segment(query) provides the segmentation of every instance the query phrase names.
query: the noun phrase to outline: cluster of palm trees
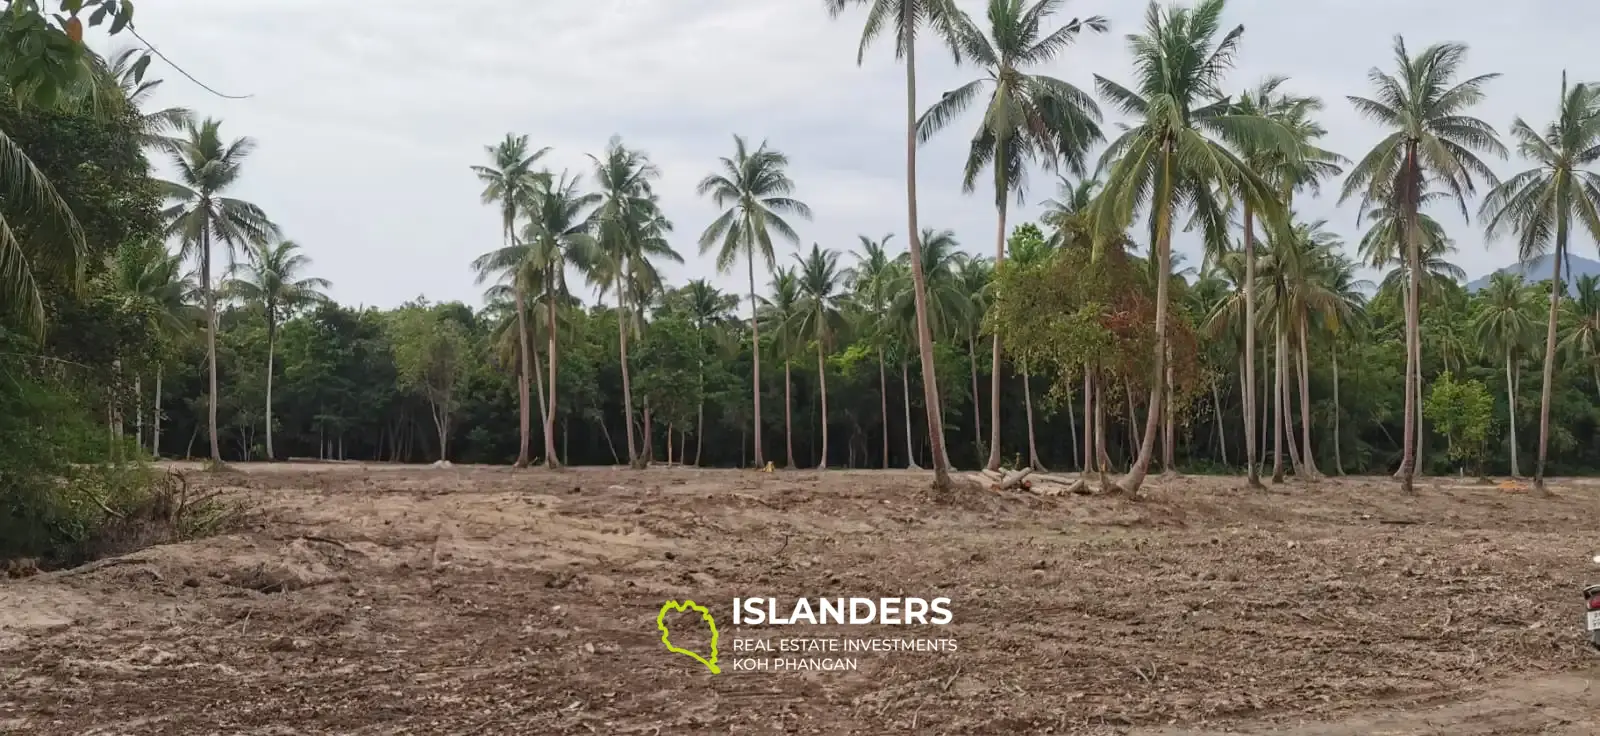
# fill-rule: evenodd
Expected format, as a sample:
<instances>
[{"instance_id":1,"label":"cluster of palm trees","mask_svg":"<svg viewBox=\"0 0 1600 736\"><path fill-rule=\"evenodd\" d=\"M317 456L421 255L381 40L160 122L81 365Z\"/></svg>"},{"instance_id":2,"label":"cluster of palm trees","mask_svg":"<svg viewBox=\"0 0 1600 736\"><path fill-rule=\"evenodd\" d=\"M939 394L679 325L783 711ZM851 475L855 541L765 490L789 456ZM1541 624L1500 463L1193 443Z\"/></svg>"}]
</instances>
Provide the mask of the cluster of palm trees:
<instances>
[{"instance_id":1,"label":"cluster of palm trees","mask_svg":"<svg viewBox=\"0 0 1600 736\"><path fill-rule=\"evenodd\" d=\"M918 346L935 484L949 485L933 350L935 339L992 339L988 467L1001 464L999 397L1003 336L981 328L989 274L1006 258L1008 202L1023 195L1031 166L1061 173L1067 185L1046 218L1052 246L1119 247L1134 224L1145 223L1155 275L1153 379L1137 461L1115 488L1136 493L1150 467L1165 396L1161 379L1169 357L1174 227L1200 230L1206 246L1206 277L1232 286L1209 310L1210 329L1240 336L1248 482L1260 487L1255 362L1258 328L1273 331L1275 448L1289 430L1291 463L1300 474L1315 477L1308 421L1294 443L1289 376L1299 374L1299 404L1309 406L1307 337L1315 329L1337 331L1353 325L1363 299L1355 265L1322 225L1295 218L1293 201L1348 169L1339 200L1354 200L1368 226L1359 247L1365 262L1404 282L1407 354L1403 461L1397 474L1409 491L1419 451L1421 314L1431 276L1448 272L1449 237L1425 209L1433 202L1453 203L1467 216L1467 202L1481 184L1492 187L1479 210L1489 236L1511 234L1525 260L1550 251L1559 265L1575 225L1600 236L1600 182L1588 168L1600 154L1600 104L1594 87L1563 84L1557 119L1541 133L1517 119L1510 132L1533 167L1501 183L1479 156L1507 154L1492 125L1469 115L1495 74L1461 78L1467 50L1463 44L1435 44L1414 55L1397 36L1393 71L1371 70L1373 96L1348 98L1358 111L1390 130L1371 150L1353 162L1320 147L1319 99L1290 93L1281 77L1234 95L1226 85L1244 30L1221 23L1226 0L1199 0L1193 7L1149 5L1141 32L1127 36L1136 75L1132 85L1094 76L1098 97L1132 120L1106 142L1096 96L1032 68L1058 59L1080 34L1107 32L1107 21L1095 16L1048 28L1062 0L989 0L984 28L948 0L824 0L831 15L861 5L867 13L857 61L880 36L891 35L906 71L907 253L897 260L865 236L857 265L842 270L837 253L817 246L775 274L771 300L756 294L757 263L772 271L775 238L799 245L790 217L810 218L810 210L794 196L783 153L736 138L735 153L699 185L724 210L699 237L702 251L715 251L719 271L746 261L752 345L763 330L786 330L782 343L815 344L820 362L844 312L875 316L872 325L905 332ZM554 304L566 297L563 270L571 264L618 297L622 345L639 330L638 306L659 283L651 258L677 259L651 186L658 173L645 157L615 142L595 161L596 193L580 193L576 178L537 170L525 137L511 137L491 151L495 166L478 168L486 200L501 205L507 248L479 259L480 272L508 282L520 301L532 297L546 318L551 373L555 370ZM963 111L985 96L983 115L963 166L963 188L972 192L988 171L997 215L995 258L965 259L942 249L955 238L919 227L916 190L916 147L951 125ZM926 30L961 63L980 66L984 73L918 112L915 43ZM1561 284L1558 268L1551 290L1537 483L1542 486ZM760 349L755 350L753 400L755 460L761 464ZM552 410L542 403L549 464ZM627 397L630 457L635 464L631 397ZM520 366L533 365L523 324ZM1105 144L1089 177L1089 152ZM1275 452L1274 478L1283 478L1281 452ZM538 211L559 215L547 224L530 214ZM884 318L897 309L904 322Z\"/></svg>"},{"instance_id":2,"label":"cluster of palm trees","mask_svg":"<svg viewBox=\"0 0 1600 736\"><path fill-rule=\"evenodd\" d=\"M259 206L229 195L236 190L256 142L246 136L230 140L222 136L220 119L199 118L187 109L176 107L141 113L142 140L148 151L166 157L175 176L158 182L167 203L161 213L166 237L178 245L173 253L158 244L133 244L117 255L125 293L145 299L159 316L157 331L168 342L184 339L194 332L193 302L201 302L208 363L208 424L211 461L221 463L218 424L219 393L216 346L219 299L260 310L266 320L268 345L264 436L266 457L273 458L272 382L276 328L295 312L323 298L329 281L304 275L311 262L294 241L282 239L280 230ZM109 80L119 87L126 102L139 110L162 81L144 79L136 71L141 52L127 49L114 55L105 69ZM153 454L159 448L161 365L158 360L150 447ZM220 280L215 277L214 249L221 244L227 257L227 269ZM135 380L141 439L143 445L142 377ZM182 270L185 260L197 263L197 274Z\"/></svg>"}]
</instances>

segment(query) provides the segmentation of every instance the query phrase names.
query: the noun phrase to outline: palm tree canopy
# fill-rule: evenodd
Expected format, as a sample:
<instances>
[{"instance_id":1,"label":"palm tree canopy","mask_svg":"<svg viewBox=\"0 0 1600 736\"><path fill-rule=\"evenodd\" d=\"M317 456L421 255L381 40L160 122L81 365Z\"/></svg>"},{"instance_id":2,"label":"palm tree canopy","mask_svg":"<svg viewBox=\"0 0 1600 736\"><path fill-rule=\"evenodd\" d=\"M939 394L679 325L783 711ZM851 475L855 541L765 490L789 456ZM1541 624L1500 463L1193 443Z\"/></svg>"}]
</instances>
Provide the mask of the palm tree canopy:
<instances>
[{"instance_id":1,"label":"palm tree canopy","mask_svg":"<svg viewBox=\"0 0 1600 736\"><path fill-rule=\"evenodd\" d=\"M246 246L247 259L235 267L225 287L225 295L239 302L260 307L265 310L272 324L278 324L295 310L327 299L323 291L332 285L327 279L301 276L309 267L312 260L300 251L300 246L293 241L284 240L275 244L251 243Z\"/></svg>"},{"instance_id":2,"label":"palm tree canopy","mask_svg":"<svg viewBox=\"0 0 1600 736\"><path fill-rule=\"evenodd\" d=\"M1463 43L1443 43L1430 46L1414 57L1409 54L1402 36L1396 36L1394 46L1398 76L1373 68L1367 75L1377 94L1373 97L1348 96L1358 112L1392 131L1352 167L1341 192L1340 201L1358 195L1367 202L1383 202L1397 196L1403 200L1419 198L1427 183L1437 184L1458 204L1463 217L1467 217L1466 197L1475 191L1474 178L1494 184L1499 179L1473 151L1482 151L1505 157L1506 151L1492 126L1464 112L1484 98L1484 87L1499 74L1483 74L1455 83L1468 49ZM1407 157L1414 151L1416 159L1408 172Z\"/></svg>"},{"instance_id":3,"label":"palm tree canopy","mask_svg":"<svg viewBox=\"0 0 1600 736\"><path fill-rule=\"evenodd\" d=\"M259 207L251 203L221 195L238 183L244 162L255 149L254 141L245 136L226 143L220 135L221 121L209 118L197 123L191 119L185 123L183 135L170 146L171 162L177 173L176 180L160 182L171 204L162 212L169 236L180 237L186 257L208 241L220 241L226 248L230 264L234 262L237 249L249 243L261 243L279 237L279 230Z\"/></svg>"},{"instance_id":4,"label":"palm tree canopy","mask_svg":"<svg viewBox=\"0 0 1600 736\"><path fill-rule=\"evenodd\" d=\"M1568 86L1564 73L1558 117L1540 134L1518 116L1511 125L1510 134L1517 144L1518 152L1535 166L1512 176L1491 190L1480 207L1486 233L1492 240L1509 231L1516 234L1519 257L1525 263L1549 252L1557 239L1559 229L1568 228L1575 220L1596 242L1600 242L1600 176L1588 169L1600 158L1600 90L1584 84Z\"/></svg>"},{"instance_id":5,"label":"palm tree canopy","mask_svg":"<svg viewBox=\"0 0 1600 736\"><path fill-rule=\"evenodd\" d=\"M1062 163L1075 173L1083 173L1088 148L1102 139L1100 109L1092 97L1059 77L1026 73L1025 68L1052 63L1083 31L1106 32L1109 23L1102 16L1074 19L1050 33L1041 28L1044 21L1062 5L1065 0L1038 0L1025 7L1023 0L989 0L987 13L989 28L987 35L964 14L956 15L954 39L961 55L983 67L985 75L948 92L919 118L917 136L922 143L949 125L987 88L991 90L979 128L972 140L963 173L963 189L968 192L974 191L980 171L993 166L997 203L1013 190L1023 202L1028 163L1042 163L1051 169Z\"/></svg>"},{"instance_id":6,"label":"palm tree canopy","mask_svg":"<svg viewBox=\"0 0 1600 736\"><path fill-rule=\"evenodd\" d=\"M719 271L728 271L741 255L754 261L757 255L769 270L775 259L772 238L773 231L788 242L798 244L799 236L784 216L793 215L809 220L813 216L809 206L793 197L795 186L787 173L788 159L782 152L769 148L764 140L755 151L750 151L743 136L734 135L735 152L733 157L720 157L720 172L707 175L697 186L699 196L710 196L717 208L727 208L700 234L699 245L702 254L716 249L716 264Z\"/></svg>"},{"instance_id":7,"label":"palm tree canopy","mask_svg":"<svg viewBox=\"0 0 1600 736\"><path fill-rule=\"evenodd\" d=\"M1177 209L1188 209L1210 243L1226 242L1228 206L1218 198L1218 190L1247 192L1252 200L1268 206L1277 201L1270 186L1230 149L1294 151L1297 143L1281 123L1255 115L1238 113L1221 92L1221 85L1232 64L1244 26L1237 26L1218 37L1225 0L1201 0L1193 7L1148 5L1145 32L1127 36L1134 59L1136 82L1132 89L1096 75L1096 86L1102 97L1139 122L1125 129L1103 152L1098 167L1107 182L1098 200L1096 221L1101 235L1121 235L1159 191L1169 192L1172 210L1161 214L1170 218ZM1171 224L1160 217L1150 217L1152 235Z\"/></svg>"}]
</instances>

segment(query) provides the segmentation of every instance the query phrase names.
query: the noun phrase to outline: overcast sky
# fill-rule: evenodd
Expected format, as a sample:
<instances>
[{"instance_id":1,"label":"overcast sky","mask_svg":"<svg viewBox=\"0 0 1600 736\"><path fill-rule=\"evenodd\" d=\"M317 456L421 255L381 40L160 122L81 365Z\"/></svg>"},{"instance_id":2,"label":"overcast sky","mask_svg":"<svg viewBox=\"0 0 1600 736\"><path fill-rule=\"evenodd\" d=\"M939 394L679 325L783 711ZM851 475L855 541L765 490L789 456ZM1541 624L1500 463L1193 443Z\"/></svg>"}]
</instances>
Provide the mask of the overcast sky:
<instances>
[{"instance_id":1,"label":"overcast sky","mask_svg":"<svg viewBox=\"0 0 1600 736\"><path fill-rule=\"evenodd\" d=\"M332 295L344 303L392 306L414 297L482 302L468 262L500 243L498 213L480 202L481 187L467 167L487 161L484 147L515 131L552 150L548 165L585 172L612 133L647 152L664 172L659 189L685 264L665 269L672 285L701 276L742 291L742 271L720 276L695 245L715 211L693 188L732 148L732 134L767 140L790 156L799 197L815 209L816 221L797 225L805 247L854 248L858 234L898 233L893 243L904 248L904 75L885 42L856 65L861 10L830 21L821 0L397 0L358 4L308 0L165 0L138 3L140 34L203 82L240 100L216 98L157 61L151 74L166 79L157 103L182 105L224 120L224 135L253 137L259 144L235 195L260 204L312 256L316 273L333 281ZM1224 21L1247 26L1232 85L1240 90L1273 73L1289 76L1288 91L1323 97L1327 147L1354 158L1370 148L1380 131L1357 117L1344 95L1368 93L1367 69L1392 67L1391 37L1402 32L1414 51L1439 40L1470 43L1467 74L1499 72L1477 114L1503 132L1517 114L1541 129L1555 109L1563 67L1575 80L1598 77L1583 24L1562 22L1573 6L1553 0L1231 0ZM962 194L962 158L975 113L921 150L919 174L921 225L954 230L967 251L993 254L994 216L991 193ZM1110 19L1110 33L1086 37L1044 71L1091 90L1093 73L1131 82L1125 35L1140 30L1145 4L1128 0L1069 0L1056 23L1097 13ZM1456 260L1473 278L1513 260L1511 245L1485 246L1478 226L1444 211L1436 213L1460 244ZM980 73L954 67L943 50L926 41L919 51L919 107ZM1307 218L1325 218L1348 239L1355 234L1354 210L1325 197L1296 204ZM1036 216L1038 202L1055 194L1052 178L1035 172L1021 217ZM1593 257L1595 246L1583 238L1573 253ZM1516 160L1493 164L1503 174L1523 166ZM1198 265L1192 237L1178 246ZM966 0L961 5L977 16L983 3ZM794 247L783 246L778 258L790 263Z\"/></svg>"}]
</instances>

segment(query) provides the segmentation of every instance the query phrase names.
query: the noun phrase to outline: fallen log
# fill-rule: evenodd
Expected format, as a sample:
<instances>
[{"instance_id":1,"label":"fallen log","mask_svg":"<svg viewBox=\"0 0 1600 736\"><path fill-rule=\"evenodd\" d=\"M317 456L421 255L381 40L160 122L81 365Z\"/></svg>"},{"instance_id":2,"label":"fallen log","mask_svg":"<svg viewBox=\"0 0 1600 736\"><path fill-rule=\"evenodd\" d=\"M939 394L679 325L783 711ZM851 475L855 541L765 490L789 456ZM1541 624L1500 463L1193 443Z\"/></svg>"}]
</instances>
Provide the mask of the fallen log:
<instances>
[{"instance_id":1,"label":"fallen log","mask_svg":"<svg viewBox=\"0 0 1600 736\"><path fill-rule=\"evenodd\" d=\"M996 486L996 490L1008 490L1022 487L1023 481L1033 472L1032 468L1024 468L1015 470L1005 475Z\"/></svg>"}]
</instances>

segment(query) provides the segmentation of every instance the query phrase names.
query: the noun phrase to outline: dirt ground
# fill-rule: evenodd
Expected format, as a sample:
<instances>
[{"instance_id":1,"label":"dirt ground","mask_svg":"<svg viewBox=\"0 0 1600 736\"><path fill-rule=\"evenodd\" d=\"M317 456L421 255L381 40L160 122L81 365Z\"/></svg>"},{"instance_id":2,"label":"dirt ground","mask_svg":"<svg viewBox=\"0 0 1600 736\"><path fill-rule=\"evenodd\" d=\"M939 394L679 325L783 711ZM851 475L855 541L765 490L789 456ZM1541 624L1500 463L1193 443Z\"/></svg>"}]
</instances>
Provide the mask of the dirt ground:
<instances>
[{"instance_id":1,"label":"dirt ground","mask_svg":"<svg viewBox=\"0 0 1600 736\"><path fill-rule=\"evenodd\" d=\"M1579 588L1599 580L1600 483L1556 482L1554 500L1454 479L1430 479L1409 499L1388 479L1341 479L1248 492L1239 479L1192 477L1157 483L1143 500L966 492L955 503L929 496L923 475L896 472L571 469L567 471L290 464L190 476L250 503L249 524L236 534L141 551L97 567L0 582L0 732L39 734L696 734L700 733L1286 735L1600 734L1600 656L1583 648ZM736 597L949 597L949 626L735 626L731 600ZM884 637L956 639L957 651L855 653L856 669L843 671L737 671L733 639ZM691 599L707 604L719 623L721 674L664 648L655 621L663 601ZM675 643L705 646L695 621L673 617Z\"/></svg>"}]
</instances>

